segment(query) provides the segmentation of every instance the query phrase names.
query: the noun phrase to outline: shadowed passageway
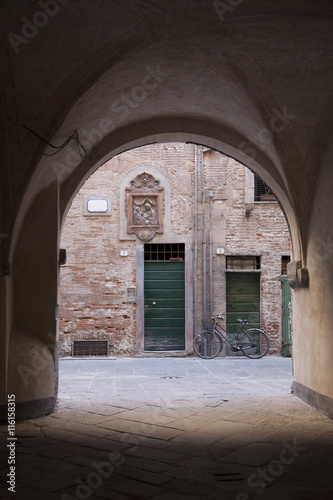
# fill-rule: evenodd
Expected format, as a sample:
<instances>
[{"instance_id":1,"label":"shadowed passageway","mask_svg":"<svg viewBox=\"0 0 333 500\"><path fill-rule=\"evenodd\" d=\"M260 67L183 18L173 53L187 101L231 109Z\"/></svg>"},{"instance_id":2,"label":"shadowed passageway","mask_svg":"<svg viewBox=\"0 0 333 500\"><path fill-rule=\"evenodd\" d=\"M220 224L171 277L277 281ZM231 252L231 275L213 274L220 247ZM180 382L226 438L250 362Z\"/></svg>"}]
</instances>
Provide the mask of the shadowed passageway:
<instances>
[{"instance_id":1,"label":"shadowed passageway","mask_svg":"<svg viewBox=\"0 0 333 500\"><path fill-rule=\"evenodd\" d=\"M121 359L114 360L60 360L60 393L56 412L52 415L16 424L17 445L16 496L6 492L3 498L36 499L154 499L158 500L209 499L245 500L249 498L276 500L331 500L333 485L331 473L333 462L333 422L290 394L291 376L291 360L283 358L202 360L194 358L170 359Z\"/></svg>"}]
</instances>

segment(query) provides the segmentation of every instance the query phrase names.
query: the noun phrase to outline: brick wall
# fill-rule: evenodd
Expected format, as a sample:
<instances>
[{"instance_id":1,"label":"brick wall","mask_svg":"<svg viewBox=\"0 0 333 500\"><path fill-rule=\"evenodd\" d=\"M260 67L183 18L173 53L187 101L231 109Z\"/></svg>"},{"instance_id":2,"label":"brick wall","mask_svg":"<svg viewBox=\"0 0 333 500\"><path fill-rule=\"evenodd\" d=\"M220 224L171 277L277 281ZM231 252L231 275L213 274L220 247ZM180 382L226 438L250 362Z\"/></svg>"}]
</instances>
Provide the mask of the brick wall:
<instances>
[{"instance_id":1,"label":"brick wall","mask_svg":"<svg viewBox=\"0 0 333 500\"><path fill-rule=\"evenodd\" d=\"M149 168L161 173L170 187L170 197L164 201L170 205L170 231L167 235L156 235L153 242L165 241L166 236L172 241L183 241L194 245L194 145L169 143L151 145L129 151L110 160L90 177L77 194L68 213L62 234L61 247L67 249L67 264L61 267L60 334L60 355L70 355L72 340L97 338L110 340L110 354L121 355L134 355L136 351L136 303L127 302L126 289L136 286L136 247L144 244L133 235L128 235L120 241L120 225L125 223L120 211L120 189L126 175L139 168L143 171ZM234 160L213 151L206 151L203 155L206 195L205 199L207 239L209 238L209 191L212 190L213 264L213 313L225 311L225 257L216 253L218 247L224 248L227 254L261 255L261 326L269 332L272 353L281 354L281 256L290 253L290 241L288 228L282 212L277 203L256 203L248 217L244 214L246 182L245 168ZM198 151L198 328L202 325L203 282L202 277L202 232L203 222L201 150L199 146ZM84 198L88 196L108 196L111 201L111 215L84 215ZM209 321L210 286L207 276L207 317ZM120 250L128 250L128 257L120 257ZM207 244L207 273L209 269L209 244Z\"/></svg>"},{"instance_id":2,"label":"brick wall","mask_svg":"<svg viewBox=\"0 0 333 500\"><path fill-rule=\"evenodd\" d=\"M119 193L121 183L127 174L139 166L144 172L147 167L163 172L171 189L170 214L172 235L179 236L190 234L193 230L193 200L189 196L193 183L194 161L192 145L167 144L149 146L123 153L109 161L89 178L76 196L68 213L62 234L61 247L67 249L67 264L61 268L60 328L60 355L70 355L72 341L79 339L106 339L110 341L110 352L119 355L135 354L136 304L126 302L126 288L136 286L136 236L131 236L126 240L119 241L120 220ZM112 214L108 216L84 216L84 195L106 195L110 197ZM121 257L119 252L123 249L128 251L128 257ZM158 234L153 241L160 241Z\"/></svg>"},{"instance_id":3,"label":"brick wall","mask_svg":"<svg viewBox=\"0 0 333 500\"><path fill-rule=\"evenodd\" d=\"M290 255L291 249L290 235L284 215L277 203L265 202L255 203L249 216L244 216L245 196L245 169L238 166L230 176L231 181L228 185L228 193L231 204L227 223L226 252L230 254L257 255L261 256L261 328L268 333L270 340L270 353L281 354L281 306L282 302L281 281L281 263L282 255Z\"/></svg>"}]
</instances>

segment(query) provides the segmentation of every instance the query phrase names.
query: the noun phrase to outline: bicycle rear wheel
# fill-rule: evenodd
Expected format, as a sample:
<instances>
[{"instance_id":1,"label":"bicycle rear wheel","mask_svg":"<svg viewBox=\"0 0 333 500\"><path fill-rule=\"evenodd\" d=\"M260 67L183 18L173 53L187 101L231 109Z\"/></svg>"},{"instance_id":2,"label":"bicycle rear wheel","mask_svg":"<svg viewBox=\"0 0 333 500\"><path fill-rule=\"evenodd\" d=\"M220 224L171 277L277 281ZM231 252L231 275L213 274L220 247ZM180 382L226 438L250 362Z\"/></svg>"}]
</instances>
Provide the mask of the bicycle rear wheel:
<instances>
[{"instance_id":1,"label":"bicycle rear wheel","mask_svg":"<svg viewBox=\"0 0 333 500\"><path fill-rule=\"evenodd\" d=\"M197 334L194 339L193 347L196 354L200 357L206 359L211 359L217 356L222 351L223 347L223 341L221 337L212 329L206 329Z\"/></svg>"},{"instance_id":2,"label":"bicycle rear wheel","mask_svg":"<svg viewBox=\"0 0 333 500\"><path fill-rule=\"evenodd\" d=\"M248 357L253 359L257 359L261 358L266 355L269 349L269 340L265 332L261 330L257 329L250 329L245 331L240 340L239 346L244 354Z\"/></svg>"}]
</instances>

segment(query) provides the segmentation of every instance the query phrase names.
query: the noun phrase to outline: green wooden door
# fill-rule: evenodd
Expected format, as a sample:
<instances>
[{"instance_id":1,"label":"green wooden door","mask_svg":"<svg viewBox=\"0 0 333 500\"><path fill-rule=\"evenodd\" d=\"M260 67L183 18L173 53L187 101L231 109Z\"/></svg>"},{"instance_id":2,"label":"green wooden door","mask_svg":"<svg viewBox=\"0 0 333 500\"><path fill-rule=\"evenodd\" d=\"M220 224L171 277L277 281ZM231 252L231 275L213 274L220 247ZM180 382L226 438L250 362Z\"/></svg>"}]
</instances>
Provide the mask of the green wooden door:
<instances>
[{"instance_id":1,"label":"green wooden door","mask_svg":"<svg viewBox=\"0 0 333 500\"><path fill-rule=\"evenodd\" d=\"M226 323L227 331L231 334L236 334L239 326L237 319L248 319L248 328L260 328L260 273L240 272L233 272L231 273L226 273ZM226 355L244 355L238 351L236 352L231 351L227 345Z\"/></svg>"},{"instance_id":2,"label":"green wooden door","mask_svg":"<svg viewBox=\"0 0 333 500\"><path fill-rule=\"evenodd\" d=\"M145 262L144 275L144 295L145 299L144 330L144 349L147 351L164 351L185 350L185 265L184 261L177 262L167 261L162 262Z\"/></svg>"},{"instance_id":3,"label":"green wooden door","mask_svg":"<svg viewBox=\"0 0 333 500\"><path fill-rule=\"evenodd\" d=\"M290 346L292 342L291 321L291 291L290 287L288 283L287 276L281 276L282 290L282 347L283 356L286 357L290 356L291 354Z\"/></svg>"}]
</instances>

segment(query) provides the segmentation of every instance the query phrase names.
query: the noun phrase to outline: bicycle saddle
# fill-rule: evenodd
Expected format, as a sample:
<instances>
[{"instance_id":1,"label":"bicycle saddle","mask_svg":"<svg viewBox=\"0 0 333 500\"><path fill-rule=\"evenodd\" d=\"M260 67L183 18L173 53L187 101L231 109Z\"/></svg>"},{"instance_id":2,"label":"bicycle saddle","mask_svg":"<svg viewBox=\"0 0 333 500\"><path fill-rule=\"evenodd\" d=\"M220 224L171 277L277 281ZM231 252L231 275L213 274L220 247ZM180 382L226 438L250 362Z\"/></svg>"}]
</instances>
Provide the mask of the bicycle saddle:
<instances>
[{"instance_id":1,"label":"bicycle saddle","mask_svg":"<svg viewBox=\"0 0 333 500\"><path fill-rule=\"evenodd\" d=\"M237 319L237 322L242 323L248 323L248 320L246 319Z\"/></svg>"}]
</instances>

